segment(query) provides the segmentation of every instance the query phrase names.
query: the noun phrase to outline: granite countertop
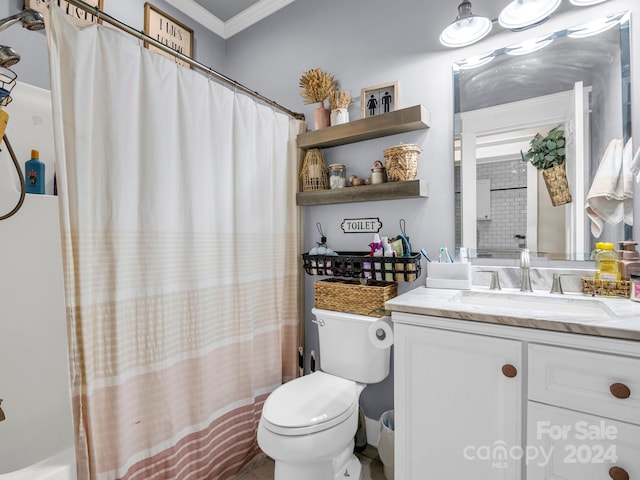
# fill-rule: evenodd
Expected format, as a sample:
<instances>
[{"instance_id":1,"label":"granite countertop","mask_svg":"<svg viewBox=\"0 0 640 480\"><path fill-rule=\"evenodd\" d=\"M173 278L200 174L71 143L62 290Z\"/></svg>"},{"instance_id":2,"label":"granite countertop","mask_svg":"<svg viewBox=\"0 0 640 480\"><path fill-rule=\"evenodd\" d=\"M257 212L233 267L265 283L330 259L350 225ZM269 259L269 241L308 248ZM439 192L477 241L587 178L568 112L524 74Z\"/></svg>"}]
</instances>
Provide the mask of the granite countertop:
<instances>
[{"instance_id":1,"label":"granite countertop","mask_svg":"<svg viewBox=\"0 0 640 480\"><path fill-rule=\"evenodd\" d=\"M640 303L623 298L590 297L579 293L566 293L562 295L555 295L544 292L523 293L516 289L490 290L484 287L475 287L471 290L459 290L418 287L386 302L386 308L392 312L400 312L531 328L600 336L640 341Z\"/></svg>"}]
</instances>

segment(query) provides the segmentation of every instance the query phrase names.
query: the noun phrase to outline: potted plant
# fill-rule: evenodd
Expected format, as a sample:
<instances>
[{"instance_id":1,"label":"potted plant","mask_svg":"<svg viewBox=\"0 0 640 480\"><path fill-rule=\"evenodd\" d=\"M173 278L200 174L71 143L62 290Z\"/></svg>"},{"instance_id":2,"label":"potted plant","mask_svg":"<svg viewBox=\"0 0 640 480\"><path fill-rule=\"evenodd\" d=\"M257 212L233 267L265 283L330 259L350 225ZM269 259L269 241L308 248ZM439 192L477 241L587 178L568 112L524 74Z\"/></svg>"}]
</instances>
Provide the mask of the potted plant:
<instances>
[{"instance_id":1,"label":"potted plant","mask_svg":"<svg viewBox=\"0 0 640 480\"><path fill-rule=\"evenodd\" d=\"M314 113L314 130L330 126L330 111L325 107L324 102L332 93L338 89L338 83L332 75L318 68L305 72L300 79L299 85L301 89L300 93L304 100L305 104L319 103L319 107Z\"/></svg>"},{"instance_id":2,"label":"potted plant","mask_svg":"<svg viewBox=\"0 0 640 480\"><path fill-rule=\"evenodd\" d=\"M547 188L550 195L553 206L563 205L572 201L567 179L565 162L566 158L566 140L564 131L561 125L550 130L546 136L538 132L531 141L529 150L525 153L521 151L522 160L530 163L539 170L542 170L543 177Z\"/></svg>"}]
</instances>

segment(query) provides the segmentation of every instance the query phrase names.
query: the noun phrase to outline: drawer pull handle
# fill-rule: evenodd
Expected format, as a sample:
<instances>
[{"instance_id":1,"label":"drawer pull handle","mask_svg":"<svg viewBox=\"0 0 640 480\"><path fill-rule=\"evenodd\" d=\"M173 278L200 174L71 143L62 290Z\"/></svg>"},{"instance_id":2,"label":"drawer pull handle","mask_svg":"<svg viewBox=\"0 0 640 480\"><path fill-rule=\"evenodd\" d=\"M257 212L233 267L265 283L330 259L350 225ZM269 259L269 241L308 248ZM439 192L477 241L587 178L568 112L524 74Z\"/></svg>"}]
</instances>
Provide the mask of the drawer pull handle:
<instances>
[{"instance_id":1,"label":"drawer pull handle","mask_svg":"<svg viewBox=\"0 0 640 480\"><path fill-rule=\"evenodd\" d=\"M610 391L613 396L619 399L625 399L630 397L631 393L629 387L624 384L620 383L615 383L610 386Z\"/></svg>"},{"instance_id":2,"label":"drawer pull handle","mask_svg":"<svg viewBox=\"0 0 640 480\"><path fill-rule=\"evenodd\" d=\"M510 364L506 364L502 366L502 371L503 375L509 378L513 378L517 375L517 371L516 367Z\"/></svg>"},{"instance_id":3,"label":"drawer pull handle","mask_svg":"<svg viewBox=\"0 0 640 480\"><path fill-rule=\"evenodd\" d=\"M629 480L629 475L627 471L620 467L614 466L609 469L609 475L612 480Z\"/></svg>"}]
</instances>

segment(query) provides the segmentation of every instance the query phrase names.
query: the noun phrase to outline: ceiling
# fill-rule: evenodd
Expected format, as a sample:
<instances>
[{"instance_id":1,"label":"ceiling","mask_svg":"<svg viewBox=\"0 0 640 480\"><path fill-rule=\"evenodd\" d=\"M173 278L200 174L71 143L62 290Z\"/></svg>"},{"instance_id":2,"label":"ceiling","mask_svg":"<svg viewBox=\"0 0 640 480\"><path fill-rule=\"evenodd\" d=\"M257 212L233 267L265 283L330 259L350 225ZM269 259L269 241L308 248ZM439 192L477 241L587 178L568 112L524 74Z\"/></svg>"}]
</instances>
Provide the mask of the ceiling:
<instances>
[{"instance_id":1,"label":"ceiling","mask_svg":"<svg viewBox=\"0 0 640 480\"><path fill-rule=\"evenodd\" d=\"M166 0L166 1L216 34L225 39L232 36L293 2L295 0Z\"/></svg>"}]
</instances>

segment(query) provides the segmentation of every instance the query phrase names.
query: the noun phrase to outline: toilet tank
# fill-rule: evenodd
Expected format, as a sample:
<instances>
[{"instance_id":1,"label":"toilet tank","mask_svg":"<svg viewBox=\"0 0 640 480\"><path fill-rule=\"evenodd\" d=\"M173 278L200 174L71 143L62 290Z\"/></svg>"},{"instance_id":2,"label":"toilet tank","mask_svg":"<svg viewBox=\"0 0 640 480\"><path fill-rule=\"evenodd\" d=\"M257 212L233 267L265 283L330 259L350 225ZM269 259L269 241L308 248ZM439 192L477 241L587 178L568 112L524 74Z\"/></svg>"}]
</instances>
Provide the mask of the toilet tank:
<instances>
[{"instance_id":1,"label":"toilet tank","mask_svg":"<svg viewBox=\"0 0 640 480\"><path fill-rule=\"evenodd\" d=\"M312 312L318 327L320 359L320 368L324 372L361 383L367 384L380 382L388 376L390 365L390 353L391 347L377 348L369 338L369 327L380 318L313 308Z\"/></svg>"}]
</instances>

